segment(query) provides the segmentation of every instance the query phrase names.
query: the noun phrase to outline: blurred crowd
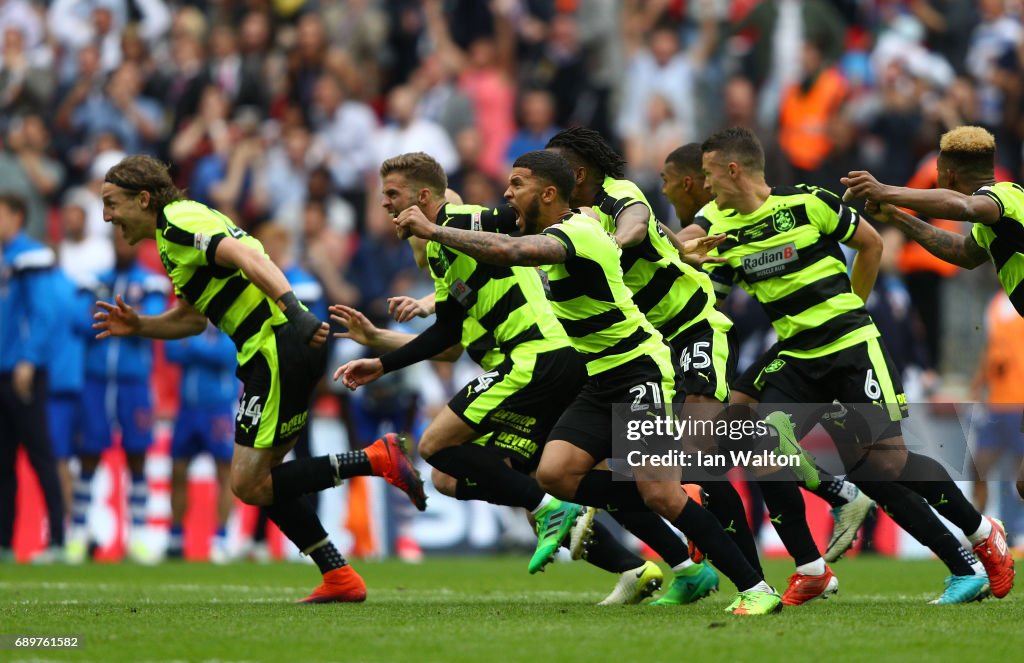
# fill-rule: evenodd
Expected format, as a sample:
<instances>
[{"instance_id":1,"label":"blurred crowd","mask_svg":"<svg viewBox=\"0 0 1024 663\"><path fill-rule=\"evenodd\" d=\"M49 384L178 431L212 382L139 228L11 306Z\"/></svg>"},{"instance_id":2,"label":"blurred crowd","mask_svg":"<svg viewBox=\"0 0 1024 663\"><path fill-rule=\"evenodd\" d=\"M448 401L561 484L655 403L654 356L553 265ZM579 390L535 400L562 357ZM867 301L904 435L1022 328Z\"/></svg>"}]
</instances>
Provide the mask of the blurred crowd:
<instances>
[{"instance_id":1,"label":"blurred crowd","mask_svg":"<svg viewBox=\"0 0 1024 663\"><path fill-rule=\"evenodd\" d=\"M809 183L837 190L840 175L866 168L887 183L934 187L934 155L941 133L960 124L981 124L997 136L1000 178L1021 181L1024 159L1024 2L1014 0L0 0L0 195L0 207L23 210L25 234L51 246L64 273L80 291L108 278L107 293L128 263L149 266L135 293L140 296L160 284L159 265L150 247L138 257L112 239L97 192L107 169L127 154L149 153L169 162L177 185L273 244L280 265L306 271L327 302L354 305L380 325L387 321L386 296L430 291L406 244L397 240L379 203L379 163L401 152L426 151L446 167L452 187L469 203L500 203L508 166L520 153L541 148L558 129L581 124L601 131L628 159L628 172L669 226L679 224L661 193L661 166L669 151L728 125L753 128L766 146L769 184ZM873 315L890 318L901 339L892 354L917 367L930 389L943 356L945 283L958 272L890 231ZM758 346L761 323L747 301L737 300L730 312ZM441 393L452 377L437 372L431 379ZM424 398L441 404L444 394Z\"/></svg>"},{"instance_id":2,"label":"blurred crowd","mask_svg":"<svg viewBox=\"0 0 1024 663\"><path fill-rule=\"evenodd\" d=\"M729 124L755 128L769 150L769 182L780 185L799 181L838 189L838 177L854 166L871 170L883 181L929 186L933 180L930 156L942 131L960 124L981 124L996 134L1003 177L1019 178L1022 165L1024 42L1020 0L241 0L237 1L115 0L0 0L0 192L16 193L27 202L29 235L55 243L63 240L77 270L109 267L112 254L96 191L106 169L125 154L147 152L172 163L175 179L195 199L221 209L247 230L272 222L289 230L293 255L327 287L329 299L379 311L380 295L396 291L393 279L408 265L403 247L394 243L377 202L377 167L384 158L404 151L423 150L438 158L467 202L500 202L504 172L518 154L541 147L558 128L585 124L608 136L627 158L630 178L640 184L666 221L675 222L660 193L659 170L667 152ZM897 263L921 318L931 360L938 361L942 322L940 285L954 270L907 246ZM85 229L72 233L77 216L85 216ZM391 274L366 267L395 264Z\"/></svg>"}]
</instances>

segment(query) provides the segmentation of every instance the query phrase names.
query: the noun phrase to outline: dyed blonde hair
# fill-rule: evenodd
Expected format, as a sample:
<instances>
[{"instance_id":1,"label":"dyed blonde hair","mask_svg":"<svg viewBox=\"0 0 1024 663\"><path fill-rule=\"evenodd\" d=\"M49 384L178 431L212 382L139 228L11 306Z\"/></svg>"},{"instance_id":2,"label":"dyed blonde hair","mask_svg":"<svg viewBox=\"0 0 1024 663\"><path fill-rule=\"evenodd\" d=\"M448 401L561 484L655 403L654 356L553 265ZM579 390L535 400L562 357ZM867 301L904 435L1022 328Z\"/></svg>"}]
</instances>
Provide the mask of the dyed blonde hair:
<instances>
[{"instance_id":1,"label":"dyed blonde hair","mask_svg":"<svg viewBox=\"0 0 1024 663\"><path fill-rule=\"evenodd\" d=\"M994 136L984 128L977 126L959 126L945 133L940 140L940 157L956 170L965 172L971 175L982 176L988 176L993 172L996 147Z\"/></svg>"}]
</instances>

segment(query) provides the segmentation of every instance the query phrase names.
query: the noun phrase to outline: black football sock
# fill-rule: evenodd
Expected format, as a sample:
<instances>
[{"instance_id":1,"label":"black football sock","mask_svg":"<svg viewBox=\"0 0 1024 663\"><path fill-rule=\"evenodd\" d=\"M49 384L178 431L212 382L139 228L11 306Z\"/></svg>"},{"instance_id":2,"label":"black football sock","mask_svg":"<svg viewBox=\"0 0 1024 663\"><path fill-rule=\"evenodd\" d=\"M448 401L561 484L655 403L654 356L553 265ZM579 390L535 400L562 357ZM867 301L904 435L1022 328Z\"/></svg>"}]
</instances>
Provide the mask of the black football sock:
<instances>
[{"instance_id":1,"label":"black football sock","mask_svg":"<svg viewBox=\"0 0 1024 663\"><path fill-rule=\"evenodd\" d=\"M772 480L770 476L758 481L768 510L771 522L790 555L798 566L808 564L820 558L821 554L811 534L807 524L804 501L797 484L791 479ZM780 472L777 476L787 476Z\"/></svg>"},{"instance_id":2,"label":"black football sock","mask_svg":"<svg viewBox=\"0 0 1024 663\"><path fill-rule=\"evenodd\" d=\"M456 479L455 495L455 499L462 501L471 501L475 500L480 501L489 502L493 496L491 491L488 487L480 485L479 483L470 479Z\"/></svg>"},{"instance_id":3,"label":"black football sock","mask_svg":"<svg viewBox=\"0 0 1024 663\"><path fill-rule=\"evenodd\" d=\"M668 565L674 568L689 558L687 545L683 541L667 524L658 514L650 511L616 511L609 514L626 529L657 552Z\"/></svg>"},{"instance_id":4,"label":"black football sock","mask_svg":"<svg viewBox=\"0 0 1024 663\"><path fill-rule=\"evenodd\" d=\"M672 524L696 544L718 569L730 579L739 590L748 590L763 581L763 577L747 562L739 548L733 543L712 514L697 504L692 499L687 501L683 508Z\"/></svg>"},{"instance_id":5,"label":"black football sock","mask_svg":"<svg viewBox=\"0 0 1024 663\"><path fill-rule=\"evenodd\" d=\"M304 496L300 496L273 504L264 508L269 519L275 523L286 537L293 542L300 551L311 555L326 546L321 543L329 538L312 506ZM345 565L345 560L338 554L334 557L329 550L319 554L319 560L314 556L322 573ZM324 568L321 563L325 564L330 568Z\"/></svg>"},{"instance_id":6,"label":"black football sock","mask_svg":"<svg viewBox=\"0 0 1024 663\"><path fill-rule=\"evenodd\" d=\"M764 575L761 567L756 544L741 498L730 482L726 481L708 481L700 484L709 497L705 506L716 518L730 537L734 541L750 564L759 574Z\"/></svg>"},{"instance_id":7,"label":"black football sock","mask_svg":"<svg viewBox=\"0 0 1024 663\"><path fill-rule=\"evenodd\" d=\"M344 479L356 476L370 476L374 474L372 467L367 454L365 450L360 449L334 455L334 461L337 465L336 476L339 482Z\"/></svg>"},{"instance_id":8,"label":"black football sock","mask_svg":"<svg viewBox=\"0 0 1024 663\"><path fill-rule=\"evenodd\" d=\"M275 503L286 501L304 494L318 492L337 485L338 481L334 465L328 455L319 457L298 459L282 463L271 469L273 495Z\"/></svg>"},{"instance_id":9,"label":"black football sock","mask_svg":"<svg viewBox=\"0 0 1024 663\"><path fill-rule=\"evenodd\" d=\"M951 479L944 467L932 458L909 451L907 462L900 476L899 482L926 499L930 505L967 535L973 534L981 526L982 516L966 498L962 492Z\"/></svg>"},{"instance_id":10,"label":"black football sock","mask_svg":"<svg viewBox=\"0 0 1024 663\"><path fill-rule=\"evenodd\" d=\"M331 570L343 567L348 563L336 548L332 542L328 541L322 545L317 547L308 554L317 565L321 573L324 574Z\"/></svg>"},{"instance_id":11,"label":"black football sock","mask_svg":"<svg viewBox=\"0 0 1024 663\"><path fill-rule=\"evenodd\" d=\"M594 521L593 526L593 538L586 555L586 561L592 565L603 570L614 573L622 573L629 570L638 568L644 564L644 560L624 547L602 523Z\"/></svg>"},{"instance_id":12,"label":"black football sock","mask_svg":"<svg viewBox=\"0 0 1024 663\"><path fill-rule=\"evenodd\" d=\"M908 488L896 482L858 482L858 487L867 495L879 503L888 515L913 538L936 554L946 565L953 575L972 575L974 571L971 565L977 560L971 552L966 550L930 509L925 499Z\"/></svg>"},{"instance_id":13,"label":"black football sock","mask_svg":"<svg viewBox=\"0 0 1024 663\"><path fill-rule=\"evenodd\" d=\"M576 492L571 500L578 504L592 506L603 509L614 515L615 511L649 511L633 480L614 480L610 470L592 470L581 479Z\"/></svg>"},{"instance_id":14,"label":"black football sock","mask_svg":"<svg viewBox=\"0 0 1024 663\"><path fill-rule=\"evenodd\" d=\"M472 491L480 495L487 495L483 499L491 503L534 510L546 495L534 479L511 468L500 456L481 446L470 443L462 445L444 448L428 458L427 462L439 470L458 479L456 493L458 497L460 484L464 489L480 487L480 491Z\"/></svg>"},{"instance_id":15,"label":"black football sock","mask_svg":"<svg viewBox=\"0 0 1024 663\"><path fill-rule=\"evenodd\" d=\"M828 502L832 507L836 508L844 506L850 502L843 494L846 490L846 482L842 480L827 474L819 468L820 485L815 489L807 489L811 492Z\"/></svg>"}]
</instances>

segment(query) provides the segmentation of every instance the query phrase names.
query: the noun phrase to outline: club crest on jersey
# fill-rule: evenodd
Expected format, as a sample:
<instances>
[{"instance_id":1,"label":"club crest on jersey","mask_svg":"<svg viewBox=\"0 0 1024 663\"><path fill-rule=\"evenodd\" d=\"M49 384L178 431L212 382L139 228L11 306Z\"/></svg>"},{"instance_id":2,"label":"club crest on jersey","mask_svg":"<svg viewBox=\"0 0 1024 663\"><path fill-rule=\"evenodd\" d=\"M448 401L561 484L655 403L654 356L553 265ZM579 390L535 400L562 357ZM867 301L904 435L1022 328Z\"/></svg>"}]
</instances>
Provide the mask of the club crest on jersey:
<instances>
[{"instance_id":1,"label":"club crest on jersey","mask_svg":"<svg viewBox=\"0 0 1024 663\"><path fill-rule=\"evenodd\" d=\"M777 232L785 232L790 230L795 227L796 223L795 217L789 209L781 209L773 215L773 226Z\"/></svg>"}]
</instances>

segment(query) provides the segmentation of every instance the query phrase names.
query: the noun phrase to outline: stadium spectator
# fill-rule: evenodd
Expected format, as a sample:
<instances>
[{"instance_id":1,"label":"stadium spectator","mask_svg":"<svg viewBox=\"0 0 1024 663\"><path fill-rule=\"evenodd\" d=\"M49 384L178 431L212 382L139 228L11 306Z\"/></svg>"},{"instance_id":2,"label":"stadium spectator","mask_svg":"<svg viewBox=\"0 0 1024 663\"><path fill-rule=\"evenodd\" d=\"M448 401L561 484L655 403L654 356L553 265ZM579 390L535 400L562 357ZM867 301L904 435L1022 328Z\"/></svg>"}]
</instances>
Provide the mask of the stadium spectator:
<instances>
[{"instance_id":1,"label":"stadium spectator","mask_svg":"<svg viewBox=\"0 0 1024 663\"><path fill-rule=\"evenodd\" d=\"M223 92L234 106L249 106L263 110L269 105L262 72L258 62L246 61L239 50L238 33L231 25L219 24L211 29L209 38L210 54L207 64L207 75L211 84L215 85Z\"/></svg>"},{"instance_id":2,"label":"stadium spectator","mask_svg":"<svg viewBox=\"0 0 1024 663\"><path fill-rule=\"evenodd\" d=\"M63 493L65 512L71 515L69 532L85 523L86 513L80 508L88 504L74 499L74 492L77 486L69 460L78 454L85 414L82 408L82 393L85 375L84 366L87 339L92 337L91 314L93 307L92 291L74 280L63 268L53 270L49 293L52 303L60 312L53 326L48 365L49 371L48 428ZM71 563L83 561L73 557L71 548L61 551L65 561Z\"/></svg>"},{"instance_id":3,"label":"stadium spectator","mask_svg":"<svg viewBox=\"0 0 1024 663\"><path fill-rule=\"evenodd\" d=\"M796 178L791 165L780 147L777 132L769 130L761 125L757 117L757 91L751 80L743 76L737 75L728 78L722 89L723 119L716 129L739 127L747 128L758 137L765 149L766 171L771 175L773 183L778 186L788 186L796 183Z\"/></svg>"},{"instance_id":4,"label":"stadium spectator","mask_svg":"<svg viewBox=\"0 0 1024 663\"><path fill-rule=\"evenodd\" d=\"M779 143L795 172L798 180L805 180L809 173L819 168L832 148L828 126L838 112L847 94L847 84L837 67L826 59L826 43L813 38L802 41L799 76L783 89L781 105L779 112Z\"/></svg>"},{"instance_id":5,"label":"stadium spectator","mask_svg":"<svg viewBox=\"0 0 1024 663\"><path fill-rule=\"evenodd\" d=\"M419 93L416 112L423 119L437 123L443 127L453 143L457 143L463 132L474 129L476 122L473 104L467 96L458 89L446 62L436 52L425 55L409 82Z\"/></svg>"},{"instance_id":6,"label":"stadium spectator","mask_svg":"<svg viewBox=\"0 0 1024 663\"><path fill-rule=\"evenodd\" d=\"M815 39L826 47L825 61L836 62L843 48L844 23L834 5L826 0L777 0L772 2L754 2L752 10L730 27L730 34L753 32L754 38L749 40L750 48L742 62L744 74L750 78L759 93L760 102L758 115L760 122L767 126L774 126L783 91L800 79L800 52L805 36Z\"/></svg>"},{"instance_id":7,"label":"stadium spectator","mask_svg":"<svg viewBox=\"0 0 1024 663\"><path fill-rule=\"evenodd\" d=\"M7 133L5 149L0 154L0 192L11 192L24 200L26 207L25 231L34 238L43 239L46 235L46 226L48 211L47 203L58 191L64 180L65 170L62 164L48 155L49 137L43 118L38 115L29 115L11 122Z\"/></svg>"},{"instance_id":8,"label":"stadium spectator","mask_svg":"<svg viewBox=\"0 0 1024 663\"><path fill-rule=\"evenodd\" d=\"M373 170L376 147L374 140L376 135L378 121L371 108L358 100L349 98L340 79L332 73L324 73L316 79L310 110L311 116L310 125L316 133L316 137L323 145L334 186L356 210L356 222L362 230L362 212L365 208L366 182Z\"/></svg>"},{"instance_id":9,"label":"stadium spectator","mask_svg":"<svg viewBox=\"0 0 1024 663\"><path fill-rule=\"evenodd\" d=\"M227 526L234 502L229 481L231 456L233 452L235 412L239 395L239 384L234 375L237 365L234 345L229 337L211 324L201 335L169 342L165 346L167 359L181 366L180 395L180 408L175 420L170 453L172 461L171 484L171 520L166 557L177 560L184 556L184 518L188 504L188 472L191 461L201 453L207 452L214 460L217 487L216 530L210 546L209 559L215 563L225 563L231 560L227 535Z\"/></svg>"},{"instance_id":10,"label":"stadium spectator","mask_svg":"<svg viewBox=\"0 0 1024 663\"><path fill-rule=\"evenodd\" d=\"M424 4L427 32L444 64L457 74L459 89L473 101L480 140L480 157L474 165L493 177L501 177L507 146L515 130L514 105L515 90L511 78L514 43L509 13L517 10L513 3L498 4L506 14L493 19L493 37L470 26L473 20L492 22L486 11L476 7L462 14L442 12L442 3L438 0L426 0ZM460 32L459 23L466 35L471 37L465 46L452 34ZM459 22L450 29L447 20ZM417 151L425 146L412 146ZM445 160L436 155L443 165Z\"/></svg>"},{"instance_id":11,"label":"stadium spectator","mask_svg":"<svg viewBox=\"0 0 1024 663\"><path fill-rule=\"evenodd\" d=\"M44 47L45 27L40 15L29 0L1 0L0 5L0 50L6 49L5 41L9 34L7 30L16 30L21 36L25 48L29 53L40 47Z\"/></svg>"},{"instance_id":12,"label":"stadium spectator","mask_svg":"<svg viewBox=\"0 0 1024 663\"><path fill-rule=\"evenodd\" d=\"M196 168L193 194L196 200L218 206L231 218L236 219L241 227L251 229L267 217L266 142L261 131L261 118L258 110L251 107L239 107L235 112L230 124L230 134L234 137L228 154L212 153L201 159Z\"/></svg>"},{"instance_id":13,"label":"stadium spectator","mask_svg":"<svg viewBox=\"0 0 1024 663\"><path fill-rule=\"evenodd\" d=\"M527 152L536 150L543 149L547 142L560 129L554 124L555 116L555 99L549 92L542 90L526 90L519 101L519 129L513 137L507 149L505 162L507 168L521 155Z\"/></svg>"},{"instance_id":14,"label":"stadium spectator","mask_svg":"<svg viewBox=\"0 0 1024 663\"><path fill-rule=\"evenodd\" d=\"M174 16L167 56L161 64L164 91L162 101L172 117L170 125L175 130L197 111L202 91L208 82L208 78L204 76L206 52L204 43L207 27L206 19L196 7L184 6Z\"/></svg>"},{"instance_id":15,"label":"stadium spectator","mask_svg":"<svg viewBox=\"0 0 1024 663\"><path fill-rule=\"evenodd\" d=\"M973 78L978 91L980 124L995 134L998 144L1010 149L1009 143L1015 142L1014 137L1004 129L1008 126L1005 115L1006 94L1011 83L1013 69L1020 69L1017 61L1019 49L1024 45L1024 29L1019 16L1011 14L1007 0L979 0L978 7L980 21L972 31L965 61L967 71ZM1012 170L1019 164L1019 158L1011 155L1012 149L1000 150L998 157L1000 164Z\"/></svg>"},{"instance_id":16,"label":"stadium spectator","mask_svg":"<svg viewBox=\"0 0 1024 663\"><path fill-rule=\"evenodd\" d=\"M1024 319L1016 311L1008 296L1000 291L990 302L987 308L985 321L986 341L980 362L971 386L973 400L985 403L985 412L973 454L976 480L973 486L973 502L978 509L986 508L989 496L989 479L997 479L997 495L1001 518L1007 525L1007 541L1011 542L1023 533L1018 529L1020 524L1021 506L1010 490L1011 481L1015 479L1024 459L1024 434L1021 430L1021 413L1024 402L1024 347L1020 340L1024 335Z\"/></svg>"},{"instance_id":17,"label":"stadium spectator","mask_svg":"<svg viewBox=\"0 0 1024 663\"><path fill-rule=\"evenodd\" d=\"M77 284L85 284L94 280L99 273L109 270L114 264L114 253L110 238L87 234L87 223L88 215L93 208L101 205L100 201L89 191L81 187L67 190L60 211L62 238L58 246L60 265L68 277Z\"/></svg>"},{"instance_id":18,"label":"stadium spectator","mask_svg":"<svg viewBox=\"0 0 1024 663\"><path fill-rule=\"evenodd\" d=\"M586 126L597 117L607 114L607 100L594 89L593 77L581 41L577 20L574 16L564 13L558 13L552 18L546 39L533 46L521 59L519 77L525 87L545 89L552 95L554 102L554 124L560 127L580 124ZM522 150L517 156L528 150Z\"/></svg>"},{"instance_id":19,"label":"stadium spectator","mask_svg":"<svg viewBox=\"0 0 1024 663\"><path fill-rule=\"evenodd\" d=\"M668 209L660 193L660 181L659 174L667 156L677 146L686 142L686 129L674 116L669 100L657 92L647 98L647 112L644 124L638 132L623 137L623 154L627 163L626 176L638 186L651 205L656 217L660 219L668 218Z\"/></svg>"},{"instance_id":20,"label":"stadium spectator","mask_svg":"<svg viewBox=\"0 0 1024 663\"><path fill-rule=\"evenodd\" d=\"M230 120L233 108L227 95L218 86L208 85L202 90L198 111L195 115L185 120L172 137L169 144L169 155L175 165L175 182L182 186L191 185L199 162L204 158L211 155L227 156L230 152L234 137L231 133Z\"/></svg>"},{"instance_id":21,"label":"stadium spectator","mask_svg":"<svg viewBox=\"0 0 1024 663\"><path fill-rule=\"evenodd\" d=\"M0 132L6 132L9 119L18 115L29 113L42 113L47 111L56 81L52 71L52 63L32 52L29 48L22 28L12 25L3 28L0 37L0 118Z\"/></svg>"},{"instance_id":22,"label":"stadium spectator","mask_svg":"<svg viewBox=\"0 0 1024 663\"><path fill-rule=\"evenodd\" d=\"M130 479L128 498L131 528L128 543L128 555L139 563L154 563L158 553L152 546L146 531L148 487L145 471L146 454L153 441L153 410L150 378L153 362L152 341L140 338L127 338L104 343L93 340L86 346L85 383L82 403L83 411L90 414L83 421L83 440L79 456L80 472L75 489L75 513L86 513L93 498L93 478L102 453L114 445L116 432L126 456ZM107 300L121 292L126 302L149 315L156 315L164 310L169 287L165 278L146 269L138 261L139 248L130 244L121 232L114 232L115 265L112 269L97 275L93 300ZM77 562L83 561L91 543L88 522L79 527L73 527L68 538L68 558Z\"/></svg>"},{"instance_id":23,"label":"stadium spectator","mask_svg":"<svg viewBox=\"0 0 1024 663\"><path fill-rule=\"evenodd\" d=\"M47 425L48 371L53 329L59 312L48 292L51 286L55 256L50 249L29 237L24 231L27 209L24 199L11 194L0 194L0 336L0 561L13 561L12 544L18 481L15 472L16 451L22 446L42 488L48 516L49 547L56 549L64 545L64 512L62 495ZM46 555L52 558L56 550L50 550Z\"/></svg>"},{"instance_id":24,"label":"stadium spectator","mask_svg":"<svg viewBox=\"0 0 1024 663\"><path fill-rule=\"evenodd\" d=\"M672 144L677 145L695 138L697 129L696 80L698 74L699 58L694 53L682 50L677 31L670 26L659 26L652 31L649 40L649 47L639 50L630 58L625 72L626 80L623 95L627 102L621 105L617 125L617 133L623 138L635 136L647 129L651 98L656 94L662 96L668 104L672 116L682 129L684 135Z\"/></svg>"},{"instance_id":25,"label":"stadium spectator","mask_svg":"<svg viewBox=\"0 0 1024 663\"><path fill-rule=\"evenodd\" d=\"M126 151L155 153L157 143L162 135L164 116L163 108L158 101L142 95L142 81L138 65L131 63L123 63L112 73L102 96L87 96L72 110L70 126L85 142L93 142L100 133L112 132Z\"/></svg>"},{"instance_id":26,"label":"stadium spectator","mask_svg":"<svg viewBox=\"0 0 1024 663\"><path fill-rule=\"evenodd\" d=\"M418 99L417 91L411 86L401 86L393 89L388 95L387 108L387 117L389 122L379 129L374 139L376 146L376 161L381 162L394 156L416 150L423 150L433 155L446 171L456 171L459 167L458 155L455 148L444 129L438 124L418 116L416 111Z\"/></svg>"}]
</instances>

